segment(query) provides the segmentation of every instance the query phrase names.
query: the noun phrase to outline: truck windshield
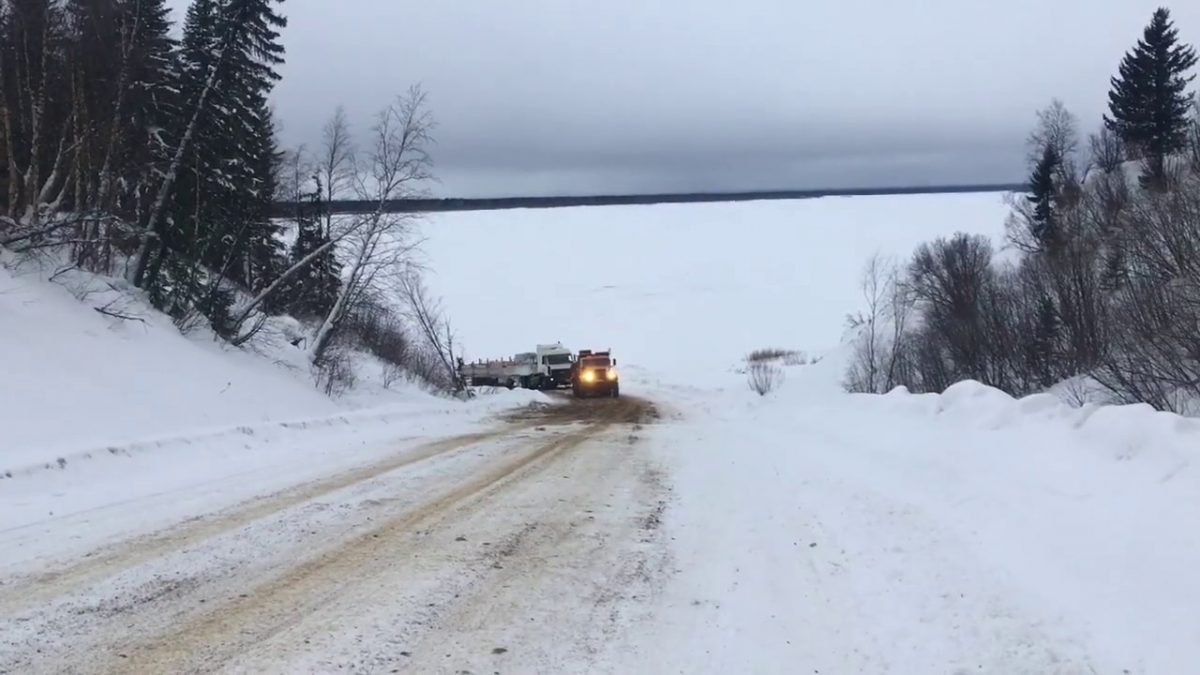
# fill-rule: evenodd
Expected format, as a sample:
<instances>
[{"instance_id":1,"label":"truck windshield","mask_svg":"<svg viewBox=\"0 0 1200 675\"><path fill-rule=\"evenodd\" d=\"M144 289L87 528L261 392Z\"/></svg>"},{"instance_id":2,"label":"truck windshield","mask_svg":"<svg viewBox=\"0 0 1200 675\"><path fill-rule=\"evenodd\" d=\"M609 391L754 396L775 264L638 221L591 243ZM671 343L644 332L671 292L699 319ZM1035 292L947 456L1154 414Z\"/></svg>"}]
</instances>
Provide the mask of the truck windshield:
<instances>
[{"instance_id":1,"label":"truck windshield","mask_svg":"<svg viewBox=\"0 0 1200 675\"><path fill-rule=\"evenodd\" d=\"M551 365L557 365L570 363L571 358L571 354L551 354L544 357L544 363Z\"/></svg>"},{"instance_id":2,"label":"truck windshield","mask_svg":"<svg viewBox=\"0 0 1200 675\"><path fill-rule=\"evenodd\" d=\"M590 357L583 359L581 365L593 368L606 368L610 366L610 359L606 357Z\"/></svg>"}]
</instances>

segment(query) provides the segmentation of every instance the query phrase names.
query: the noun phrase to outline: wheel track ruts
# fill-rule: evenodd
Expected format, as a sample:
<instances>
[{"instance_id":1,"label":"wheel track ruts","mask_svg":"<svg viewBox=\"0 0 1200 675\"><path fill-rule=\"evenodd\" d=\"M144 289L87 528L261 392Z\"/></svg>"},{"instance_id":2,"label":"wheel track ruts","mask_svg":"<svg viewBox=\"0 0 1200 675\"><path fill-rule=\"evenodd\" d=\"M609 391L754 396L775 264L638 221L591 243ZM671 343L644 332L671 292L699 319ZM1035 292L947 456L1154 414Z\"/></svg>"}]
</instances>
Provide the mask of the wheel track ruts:
<instances>
[{"instance_id":1,"label":"wheel track ruts","mask_svg":"<svg viewBox=\"0 0 1200 675\"><path fill-rule=\"evenodd\" d=\"M382 567L416 543L403 539L405 534L425 527L459 507L478 502L490 492L499 489L531 466L580 445L612 425L638 422L653 414L653 405L632 397L592 407L570 405L574 410L563 418L585 423L582 428L534 446L532 451L481 473L408 512L385 521L330 550L295 565L281 575L194 616L185 618L168 632L112 651L124 655L107 667L108 672L188 672L214 670L247 647L275 635L312 610L336 598L340 579L366 577L371 567Z\"/></svg>"},{"instance_id":2,"label":"wheel track ruts","mask_svg":"<svg viewBox=\"0 0 1200 675\"><path fill-rule=\"evenodd\" d=\"M14 579L0 587L0 614L13 614L54 599L140 564L235 530L255 521L402 468L446 454L532 426L534 422L524 421L511 426L450 437L423 444L403 454L245 502L211 515L189 520L159 531L110 544L71 563L33 576Z\"/></svg>"}]
</instances>

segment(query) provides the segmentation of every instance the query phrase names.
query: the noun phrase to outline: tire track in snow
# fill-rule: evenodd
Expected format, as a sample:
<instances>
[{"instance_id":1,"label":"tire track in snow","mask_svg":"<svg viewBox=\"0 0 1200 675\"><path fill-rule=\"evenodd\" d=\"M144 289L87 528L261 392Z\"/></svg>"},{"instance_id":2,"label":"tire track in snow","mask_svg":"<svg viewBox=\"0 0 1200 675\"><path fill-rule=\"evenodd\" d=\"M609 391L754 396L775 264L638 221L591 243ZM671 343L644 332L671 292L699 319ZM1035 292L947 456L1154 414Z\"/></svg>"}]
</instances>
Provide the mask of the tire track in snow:
<instances>
[{"instance_id":1,"label":"tire track in snow","mask_svg":"<svg viewBox=\"0 0 1200 675\"><path fill-rule=\"evenodd\" d=\"M145 562L192 546L305 503L394 471L534 426L541 420L526 418L504 427L440 439L376 462L326 478L302 484L210 515L192 519L160 531L111 544L72 562L31 577L11 579L0 585L0 614L12 614L45 603Z\"/></svg>"},{"instance_id":2,"label":"tire track in snow","mask_svg":"<svg viewBox=\"0 0 1200 675\"><path fill-rule=\"evenodd\" d=\"M220 666L223 672L289 673L298 672L598 672L626 630L648 615L664 576L670 575L668 546L655 524L660 502L670 493L652 455L637 448L640 436L614 426L574 448L540 461L519 479L486 496L486 506L463 508L416 535L423 543L377 575L345 586L333 605L322 607Z\"/></svg>"},{"instance_id":3,"label":"tire track in snow","mask_svg":"<svg viewBox=\"0 0 1200 675\"><path fill-rule=\"evenodd\" d=\"M297 620L338 599L346 579L362 580L387 568L392 561L421 548L421 542L406 541L404 535L450 518L457 510L482 508L490 497L536 472L535 468L587 442L615 424L634 423L654 414L652 406L634 398L587 405L556 406L543 413L525 416L524 427L580 421L585 425L544 442L534 444L517 458L495 464L416 506L397 514L331 549L294 565L276 577L268 579L221 604L209 605L200 613L185 614L169 629L95 654L88 671L127 672L185 672L213 670L294 624ZM513 432L513 427L487 432L491 438Z\"/></svg>"}]
</instances>

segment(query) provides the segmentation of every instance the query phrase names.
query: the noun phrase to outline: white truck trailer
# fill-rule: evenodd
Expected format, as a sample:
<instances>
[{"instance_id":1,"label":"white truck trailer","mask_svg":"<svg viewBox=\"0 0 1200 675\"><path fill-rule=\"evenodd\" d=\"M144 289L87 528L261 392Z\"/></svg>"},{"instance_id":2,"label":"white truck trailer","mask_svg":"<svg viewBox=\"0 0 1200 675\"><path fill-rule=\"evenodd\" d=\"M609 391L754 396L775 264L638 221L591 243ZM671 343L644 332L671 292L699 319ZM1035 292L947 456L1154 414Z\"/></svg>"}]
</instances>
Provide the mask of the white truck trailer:
<instances>
[{"instance_id":1,"label":"white truck trailer","mask_svg":"<svg viewBox=\"0 0 1200 675\"><path fill-rule=\"evenodd\" d=\"M519 353L510 358L478 361L460 364L460 375L468 386L501 386L512 389L517 387L542 390L571 387L571 371L574 361L572 351L559 343L537 345L534 351Z\"/></svg>"}]
</instances>

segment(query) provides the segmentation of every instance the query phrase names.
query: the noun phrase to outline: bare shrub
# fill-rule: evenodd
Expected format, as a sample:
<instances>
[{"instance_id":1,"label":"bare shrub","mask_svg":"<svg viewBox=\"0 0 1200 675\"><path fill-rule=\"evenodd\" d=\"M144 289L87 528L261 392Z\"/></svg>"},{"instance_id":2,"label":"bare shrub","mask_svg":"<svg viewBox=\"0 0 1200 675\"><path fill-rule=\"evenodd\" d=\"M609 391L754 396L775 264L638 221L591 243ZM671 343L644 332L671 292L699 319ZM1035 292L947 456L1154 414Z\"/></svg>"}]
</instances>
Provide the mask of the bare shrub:
<instances>
[{"instance_id":1,"label":"bare shrub","mask_svg":"<svg viewBox=\"0 0 1200 675\"><path fill-rule=\"evenodd\" d=\"M1200 97L1195 97L1193 103L1192 118L1188 133L1188 153L1191 164L1191 169L1194 174L1200 175Z\"/></svg>"},{"instance_id":2,"label":"bare shrub","mask_svg":"<svg viewBox=\"0 0 1200 675\"><path fill-rule=\"evenodd\" d=\"M332 345L324 352L319 360L313 362L317 387L327 395L333 397L341 396L352 388L357 380L349 350L343 348L339 345Z\"/></svg>"},{"instance_id":3,"label":"bare shrub","mask_svg":"<svg viewBox=\"0 0 1200 675\"><path fill-rule=\"evenodd\" d=\"M939 391L960 380L971 379L1009 391L1020 388L1021 319L1028 315L1025 299L1020 290L1017 273L1012 268L1000 268L994 264L991 244L985 236L959 234L919 247L910 266L908 280L922 324L917 336L924 343L917 351L921 381L915 383L920 391Z\"/></svg>"},{"instance_id":4,"label":"bare shrub","mask_svg":"<svg viewBox=\"0 0 1200 675\"><path fill-rule=\"evenodd\" d=\"M407 364L411 356L412 346L402 319L395 313L380 304L373 302L365 302L348 314L345 326L346 332L352 334L359 346L386 363L402 366Z\"/></svg>"},{"instance_id":5,"label":"bare shrub","mask_svg":"<svg viewBox=\"0 0 1200 675\"><path fill-rule=\"evenodd\" d=\"M415 379L412 373L404 367L389 363L384 363L381 373L381 381L382 385L385 389L389 389L399 382L404 381L412 381Z\"/></svg>"},{"instance_id":6,"label":"bare shrub","mask_svg":"<svg viewBox=\"0 0 1200 675\"><path fill-rule=\"evenodd\" d=\"M331 340L329 349L344 350L358 349L370 353L383 362L381 381L386 389L402 381L418 384L433 391L454 391L455 384L442 359L428 343L420 323L408 324L402 315L377 301L364 301L350 312ZM436 311L428 304L421 310L430 326L444 326L439 307ZM436 337L443 342L447 340L443 330Z\"/></svg>"},{"instance_id":7,"label":"bare shrub","mask_svg":"<svg viewBox=\"0 0 1200 675\"><path fill-rule=\"evenodd\" d=\"M1188 413L1200 408L1200 213L1200 126L1193 126L1193 146L1161 162L1162 179L1146 185L1135 181L1119 138L1105 129L1090 139L1090 164L1080 177L1069 159L1077 152L1073 118L1057 102L1039 115L1039 126L1030 139L1031 191L1009 199L1008 242L1017 253L1015 263L999 263L987 238L960 234L921 245L905 272L888 286L873 259L864 274L865 311L852 317L855 354L845 379L851 391L882 391L901 383L913 391L940 391L959 380L974 379L1016 395L1052 389L1076 403L1086 399L1149 403L1159 409ZM893 325L890 339L879 330L906 302L913 316Z\"/></svg>"},{"instance_id":8,"label":"bare shrub","mask_svg":"<svg viewBox=\"0 0 1200 675\"><path fill-rule=\"evenodd\" d=\"M804 365L808 363L807 355L803 351L779 349L779 348L756 349L746 356L745 360L749 363L774 362L781 362L785 365L791 366Z\"/></svg>"},{"instance_id":9,"label":"bare shrub","mask_svg":"<svg viewBox=\"0 0 1200 675\"><path fill-rule=\"evenodd\" d=\"M1112 391L1119 400L1147 402L1158 408L1181 412L1189 409L1200 396L1200 269L1200 175L1192 174L1179 186L1165 191L1137 192L1121 215L1121 282L1110 294L1109 346L1093 376Z\"/></svg>"},{"instance_id":10,"label":"bare shrub","mask_svg":"<svg viewBox=\"0 0 1200 675\"><path fill-rule=\"evenodd\" d=\"M849 319L854 331L854 354L843 385L851 392L884 393L901 384L913 391L940 391L959 380L970 379L1011 391L1023 391L1029 382L1028 336L1036 334L1031 323L1036 315L1031 309L1034 296L1022 281L1021 268L994 263L991 243L984 237L961 234L922 245L916 252L903 279L895 266L873 258L864 269L863 287L867 310Z\"/></svg>"},{"instance_id":11,"label":"bare shrub","mask_svg":"<svg viewBox=\"0 0 1200 675\"><path fill-rule=\"evenodd\" d=\"M782 359L790 353L786 350L771 348L758 349L751 352L745 359L751 363L773 361Z\"/></svg>"},{"instance_id":12,"label":"bare shrub","mask_svg":"<svg viewBox=\"0 0 1200 675\"><path fill-rule=\"evenodd\" d=\"M1112 173L1118 171L1125 159L1125 151L1120 137L1106 127L1101 127L1099 132L1090 136L1089 140L1092 162L1098 169L1106 173Z\"/></svg>"},{"instance_id":13,"label":"bare shrub","mask_svg":"<svg viewBox=\"0 0 1200 675\"><path fill-rule=\"evenodd\" d=\"M785 375L782 368L769 362L758 361L751 363L747 371L748 382L750 389L762 397L778 388L783 382Z\"/></svg>"},{"instance_id":14,"label":"bare shrub","mask_svg":"<svg viewBox=\"0 0 1200 675\"><path fill-rule=\"evenodd\" d=\"M812 362L804 351L790 351L783 356L783 364L787 366L797 366L806 365Z\"/></svg>"}]
</instances>

